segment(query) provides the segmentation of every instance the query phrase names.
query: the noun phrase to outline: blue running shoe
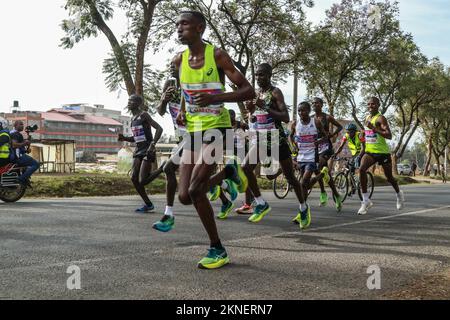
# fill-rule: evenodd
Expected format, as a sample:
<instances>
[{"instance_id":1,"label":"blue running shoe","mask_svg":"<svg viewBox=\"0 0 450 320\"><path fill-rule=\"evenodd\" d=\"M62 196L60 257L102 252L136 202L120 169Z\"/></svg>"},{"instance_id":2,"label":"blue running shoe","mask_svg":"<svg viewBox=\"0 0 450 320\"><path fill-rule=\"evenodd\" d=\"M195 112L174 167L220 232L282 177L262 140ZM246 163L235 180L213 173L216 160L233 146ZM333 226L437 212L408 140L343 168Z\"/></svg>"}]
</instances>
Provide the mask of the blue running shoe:
<instances>
[{"instance_id":1,"label":"blue running shoe","mask_svg":"<svg viewBox=\"0 0 450 320\"><path fill-rule=\"evenodd\" d=\"M309 227L311 223L311 211L309 205L307 205L307 207L305 210L300 212L301 219L300 220L300 229L305 229Z\"/></svg>"},{"instance_id":2,"label":"blue running shoe","mask_svg":"<svg viewBox=\"0 0 450 320\"><path fill-rule=\"evenodd\" d=\"M136 213L149 213L153 211L154 211L155 208L153 204L149 205L146 205L141 208L135 210Z\"/></svg>"},{"instance_id":3,"label":"blue running shoe","mask_svg":"<svg viewBox=\"0 0 450 320\"><path fill-rule=\"evenodd\" d=\"M172 230L175 223L175 219L173 216L169 216L165 215L161 220L153 224L153 229L154 229L161 232L168 232Z\"/></svg>"},{"instance_id":4,"label":"blue running shoe","mask_svg":"<svg viewBox=\"0 0 450 320\"><path fill-rule=\"evenodd\" d=\"M198 262L198 268L203 269L217 269L222 267L230 262L230 260L225 249L210 248L206 257L205 257Z\"/></svg>"},{"instance_id":5,"label":"blue running shoe","mask_svg":"<svg viewBox=\"0 0 450 320\"><path fill-rule=\"evenodd\" d=\"M236 184L232 181L228 179L226 179L225 182L227 183L228 187L225 191L230 195L232 203L233 202L238 198L239 192Z\"/></svg>"},{"instance_id":6,"label":"blue running shoe","mask_svg":"<svg viewBox=\"0 0 450 320\"><path fill-rule=\"evenodd\" d=\"M233 203L229 201L221 207L221 211L218 215L217 217L222 220L226 219L228 216L228 215L234 207L234 205Z\"/></svg>"},{"instance_id":7,"label":"blue running shoe","mask_svg":"<svg viewBox=\"0 0 450 320\"><path fill-rule=\"evenodd\" d=\"M236 157L234 157L227 163L226 167L230 167L233 169L234 173L229 179L235 183L240 193L245 193L248 187L248 180L242 168L238 162Z\"/></svg>"},{"instance_id":8,"label":"blue running shoe","mask_svg":"<svg viewBox=\"0 0 450 320\"><path fill-rule=\"evenodd\" d=\"M219 197L221 193L221 189L219 185L218 187L217 185L213 187L212 187L208 193L207 196L210 201L216 201Z\"/></svg>"},{"instance_id":9,"label":"blue running shoe","mask_svg":"<svg viewBox=\"0 0 450 320\"><path fill-rule=\"evenodd\" d=\"M256 223L261 221L265 215L271 211L271 208L267 202L263 205L257 205L254 210L254 214L248 219L250 222Z\"/></svg>"}]
</instances>

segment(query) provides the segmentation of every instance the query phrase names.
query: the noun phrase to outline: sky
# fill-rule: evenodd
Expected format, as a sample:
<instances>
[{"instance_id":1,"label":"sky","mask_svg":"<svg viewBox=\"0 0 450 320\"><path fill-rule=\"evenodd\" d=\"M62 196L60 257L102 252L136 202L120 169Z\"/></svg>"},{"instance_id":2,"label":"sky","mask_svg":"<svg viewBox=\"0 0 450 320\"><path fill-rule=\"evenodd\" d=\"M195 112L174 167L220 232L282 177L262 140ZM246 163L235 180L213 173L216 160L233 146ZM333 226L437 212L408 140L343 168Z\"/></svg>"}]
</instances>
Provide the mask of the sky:
<instances>
[{"instance_id":1,"label":"sky","mask_svg":"<svg viewBox=\"0 0 450 320\"><path fill-rule=\"evenodd\" d=\"M109 43L103 35L83 41L70 50L65 50L58 46L64 34L59 25L67 15L63 7L65 0L22 0L20 1L2 1L0 12L0 112L8 112L14 100L18 100L23 110L45 111L69 103L78 103L101 104L111 109L123 110L127 101L126 93L109 92L104 83L104 77L102 73L102 63L110 51ZM399 0L401 28L412 34L423 53L430 57L438 56L444 64L450 65L450 47L449 43L450 27L450 0ZM315 7L306 10L307 19L316 23L325 18L325 10L338 0L315 0ZM167 62L167 52L162 52L155 56L148 52L147 60L156 67L163 68ZM287 79L287 84L279 86L285 93L287 105L292 104L292 79ZM125 30L127 21L119 18L111 23L112 30L119 34ZM160 119L168 134L172 134L173 130L169 116ZM300 99L305 98L305 86L300 84Z\"/></svg>"}]
</instances>

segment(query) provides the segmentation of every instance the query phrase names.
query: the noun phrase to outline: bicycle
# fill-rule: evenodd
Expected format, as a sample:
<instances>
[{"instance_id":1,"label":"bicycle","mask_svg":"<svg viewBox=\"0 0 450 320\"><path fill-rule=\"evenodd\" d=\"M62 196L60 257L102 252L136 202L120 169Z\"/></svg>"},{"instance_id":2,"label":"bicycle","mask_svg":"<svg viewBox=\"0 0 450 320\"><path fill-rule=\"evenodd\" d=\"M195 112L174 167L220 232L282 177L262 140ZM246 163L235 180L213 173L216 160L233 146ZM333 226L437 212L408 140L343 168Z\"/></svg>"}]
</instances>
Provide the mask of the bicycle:
<instances>
[{"instance_id":1,"label":"bicycle","mask_svg":"<svg viewBox=\"0 0 450 320\"><path fill-rule=\"evenodd\" d=\"M282 172L280 172L280 173L273 181L273 190L274 194L277 198L282 200L282 199L286 198L289 193L293 188L291 184L288 183L286 178ZM295 174L295 178L300 182L302 177L300 169L297 163L295 162L293 166L294 168ZM308 195L312 192L312 188L311 187L308 191Z\"/></svg>"},{"instance_id":2,"label":"bicycle","mask_svg":"<svg viewBox=\"0 0 450 320\"><path fill-rule=\"evenodd\" d=\"M359 176L355 174L355 164L353 158L336 158L335 161L344 161L346 162L345 166L334 178L335 185L339 193L342 197L342 203L346 200L347 196L352 197L357 191L359 197L361 201L363 200L362 193L360 186ZM369 193L369 198L373 198L372 197L374 190L374 178L371 172L367 172L368 180L367 186Z\"/></svg>"}]
</instances>

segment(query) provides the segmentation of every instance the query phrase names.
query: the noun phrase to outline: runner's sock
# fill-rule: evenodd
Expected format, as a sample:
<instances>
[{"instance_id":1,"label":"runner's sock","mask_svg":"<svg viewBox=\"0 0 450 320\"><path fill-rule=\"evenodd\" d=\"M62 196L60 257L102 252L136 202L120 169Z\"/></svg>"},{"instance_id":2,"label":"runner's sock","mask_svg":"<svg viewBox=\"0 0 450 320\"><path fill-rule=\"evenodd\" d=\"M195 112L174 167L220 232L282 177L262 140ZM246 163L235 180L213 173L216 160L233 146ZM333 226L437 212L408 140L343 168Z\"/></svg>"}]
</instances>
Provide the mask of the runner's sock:
<instances>
[{"instance_id":1,"label":"runner's sock","mask_svg":"<svg viewBox=\"0 0 450 320\"><path fill-rule=\"evenodd\" d=\"M168 216L173 217L173 207L170 206L166 206L166 209L164 215Z\"/></svg>"},{"instance_id":2,"label":"runner's sock","mask_svg":"<svg viewBox=\"0 0 450 320\"><path fill-rule=\"evenodd\" d=\"M264 205L266 203L264 199L263 200L262 196L258 196L260 197L255 197L255 200L258 205Z\"/></svg>"},{"instance_id":3,"label":"runner's sock","mask_svg":"<svg viewBox=\"0 0 450 320\"><path fill-rule=\"evenodd\" d=\"M221 188L224 190L228 190L228 183L224 180L223 182L222 180Z\"/></svg>"},{"instance_id":4,"label":"runner's sock","mask_svg":"<svg viewBox=\"0 0 450 320\"><path fill-rule=\"evenodd\" d=\"M305 203L301 203L300 205L300 209L302 212L306 210L307 208L307 204Z\"/></svg>"},{"instance_id":5,"label":"runner's sock","mask_svg":"<svg viewBox=\"0 0 450 320\"><path fill-rule=\"evenodd\" d=\"M362 194L363 198L363 201L364 203L368 203L369 201L369 193L364 193Z\"/></svg>"}]
</instances>

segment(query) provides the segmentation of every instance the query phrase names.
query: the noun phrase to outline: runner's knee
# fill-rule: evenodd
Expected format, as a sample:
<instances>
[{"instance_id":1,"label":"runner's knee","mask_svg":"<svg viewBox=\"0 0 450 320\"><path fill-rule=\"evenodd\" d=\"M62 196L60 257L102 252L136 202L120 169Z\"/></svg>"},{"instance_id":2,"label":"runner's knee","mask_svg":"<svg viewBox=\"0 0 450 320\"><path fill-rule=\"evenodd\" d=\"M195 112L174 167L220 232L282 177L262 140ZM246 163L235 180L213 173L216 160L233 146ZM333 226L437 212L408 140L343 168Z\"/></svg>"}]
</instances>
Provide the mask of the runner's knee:
<instances>
[{"instance_id":1,"label":"runner's knee","mask_svg":"<svg viewBox=\"0 0 450 320\"><path fill-rule=\"evenodd\" d=\"M290 175L286 176L286 179L289 184L293 186L301 185L300 184L299 182L294 175L293 173L292 175Z\"/></svg>"},{"instance_id":2,"label":"runner's knee","mask_svg":"<svg viewBox=\"0 0 450 320\"><path fill-rule=\"evenodd\" d=\"M178 197L181 204L186 205L191 205L192 203L191 197L190 196L188 192L181 192L180 190Z\"/></svg>"},{"instance_id":3,"label":"runner's knee","mask_svg":"<svg viewBox=\"0 0 450 320\"><path fill-rule=\"evenodd\" d=\"M196 199L201 196L206 194L206 192L203 184L201 183L195 183L195 182L191 184L188 191L189 195L192 200Z\"/></svg>"}]
</instances>

